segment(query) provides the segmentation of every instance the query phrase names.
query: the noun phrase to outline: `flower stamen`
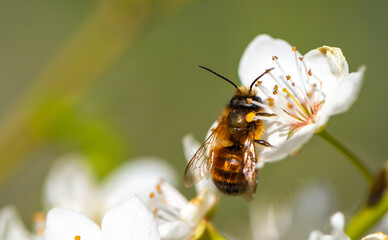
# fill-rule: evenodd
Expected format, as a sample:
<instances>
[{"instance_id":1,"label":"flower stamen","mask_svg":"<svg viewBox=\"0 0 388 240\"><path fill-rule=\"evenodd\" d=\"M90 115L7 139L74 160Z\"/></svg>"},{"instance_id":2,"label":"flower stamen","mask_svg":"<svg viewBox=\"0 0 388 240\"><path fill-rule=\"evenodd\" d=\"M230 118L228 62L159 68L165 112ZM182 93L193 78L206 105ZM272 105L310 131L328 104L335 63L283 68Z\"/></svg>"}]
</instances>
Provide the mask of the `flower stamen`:
<instances>
[{"instance_id":1,"label":"flower stamen","mask_svg":"<svg viewBox=\"0 0 388 240\"><path fill-rule=\"evenodd\" d=\"M44 213L39 211L40 212L35 212L32 216L32 220L34 224L34 227L36 235L41 236L43 236L45 230L45 226L46 216Z\"/></svg>"},{"instance_id":2,"label":"flower stamen","mask_svg":"<svg viewBox=\"0 0 388 240\"><path fill-rule=\"evenodd\" d=\"M256 84L260 91L267 97L265 101L262 102L250 101L254 104L263 108L268 112L272 112L278 117L271 117L271 120L282 122L291 127L290 131L294 132L301 127L315 122L315 118L318 111L323 105L325 96L322 93L322 82L306 64L303 57L299 57L296 47L293 47L295 65L297 69L298 75L297 81L290 81L291 76L286 74L277 56L273 56L272 59L276 64L281 73L278 76L269 71L268 73L275 84L273 87L272 91L265 86L261 84L261 81ZM246 119L250 121L259 120L268 120L270 117L261 115L257 116L250 116ZM317 83L319 83L319 90L317 87Z\"/></svg>"},{"instance_id":3,"label":"flower stamen","mask_svg":"<svg viewBox=\"0 0 388 240\"><path fill-rule=\"evenodd\" d=\"M283 93L284 91L287 95L289 97L293 100L296 105L298 105L299 109L303 111L306 115L306 119L307 118L309 117L309 113L306 110L301 104L288 90L289 89L283 88Z\"/></svg>"}]
</instances>

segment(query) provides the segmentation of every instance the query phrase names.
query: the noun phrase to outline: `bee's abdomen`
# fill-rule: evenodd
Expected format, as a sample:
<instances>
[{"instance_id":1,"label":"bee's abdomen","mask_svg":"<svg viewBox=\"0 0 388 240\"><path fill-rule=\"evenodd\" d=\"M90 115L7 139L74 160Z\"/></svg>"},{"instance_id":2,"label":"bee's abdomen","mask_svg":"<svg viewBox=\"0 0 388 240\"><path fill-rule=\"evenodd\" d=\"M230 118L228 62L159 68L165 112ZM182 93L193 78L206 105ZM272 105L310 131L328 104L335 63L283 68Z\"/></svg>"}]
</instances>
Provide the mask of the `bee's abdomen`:
<instances>
[{"instance_id":1,"label":"bee's abdomen","mask_svg":"<svg viewBox=\"0 0 388 240\"><path fill-rule=\"evenodd\" d=\"M213 160L213 164L211 169L213 182L218 189L222 192L229 195L237 195L241 194L245 192L247 188L247 182L244 175L243 170L243 166L242 157L239 150L235 148L222 148L215 154L216 158Z\"/></svg>"}]
</instances>

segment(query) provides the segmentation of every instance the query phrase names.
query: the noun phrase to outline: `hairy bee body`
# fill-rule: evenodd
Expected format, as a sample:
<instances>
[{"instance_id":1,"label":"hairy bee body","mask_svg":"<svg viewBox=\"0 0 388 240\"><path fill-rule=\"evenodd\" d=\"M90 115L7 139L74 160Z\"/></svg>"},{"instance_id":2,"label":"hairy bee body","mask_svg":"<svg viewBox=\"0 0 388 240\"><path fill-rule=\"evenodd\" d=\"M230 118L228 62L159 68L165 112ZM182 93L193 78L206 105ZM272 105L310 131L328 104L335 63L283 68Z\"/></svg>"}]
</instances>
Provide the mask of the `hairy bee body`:
<instances>
[{"instance_id":1,"label":"hairy bee body","mask_svg":"<svg viewBox=\"0 0 388 240\"><path fill-rule=\"evenodd\" d=\"M246 154L246 145L247 138L253 135L257 138L260 137L263 131L263 124L261 120L249 122L246 121L246 115L254 111L254 113L264 111L261 107L247 103L247 99L255 98L256 101L262 101L257 98L255 92L250 92L245 89L240 88L231 99L227 107L221 115L218 121L221 129L219 131L218 135L219 143L214 145L214 156L211 171L212 180L216 187L222 192L228 195L240 195L247 191L249 183L244 173L244 167L245 163L244 158Z\"/></svg>"},{"instance_id":2,"label":"hairy bee body","mask_svg":"<svg viewBox=\"0 0 388 240\"><path fill-rule=\"evenodd\" d=\"M183 181L184 185L188 187L199 182L204 178L211 179L215 186L223 193L229 195L243 195L246 201L252 200L256 190L257 180L257 174L256 165L259 160L256 150L257 144L267 147L272 147L269 143L261 139L264 129L264 125L262 119L266 119L275 115L271 113L266 113L262 107L262 101L253 88L256 81L272 69L267 70L253 81L250 87L237 87L233 82L209 69L201 67L217 75L232 84L236 89L235 93L221 114L217 121L217 126L211 130L210 135L194 155L186 168Z\"/></svg>"}]
</instances>

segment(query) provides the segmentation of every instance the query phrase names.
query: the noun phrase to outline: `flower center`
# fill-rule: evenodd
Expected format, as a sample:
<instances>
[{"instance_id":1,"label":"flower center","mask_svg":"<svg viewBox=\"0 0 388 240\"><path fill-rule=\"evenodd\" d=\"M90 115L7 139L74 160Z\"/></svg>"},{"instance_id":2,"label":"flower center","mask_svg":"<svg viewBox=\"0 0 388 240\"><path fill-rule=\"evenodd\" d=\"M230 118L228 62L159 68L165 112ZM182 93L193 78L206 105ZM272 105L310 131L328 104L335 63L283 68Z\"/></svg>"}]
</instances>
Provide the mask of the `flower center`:
<instances>
[{"instance_id":1,"label":"flower center","mask_svg":"<svg viewBox=\"0 0 388 240\"><path fill-rule=\"evenodd\" d=\"M151 192L149 195L149 200L148 205L149 207L153 212L157 220L162 222L169 221L175 221L179 219L180 219L180 209L176 207L171 203L170 204L170 200L168 196L167 197L164 190L163 192L163 188L167 187L163 179L162 179L156 184L155 189L156 191Z\"/></svg>"},{"instance_id":2,"label":"flower center","mask_svg":"<svg viewBox=\"0 0 388 240\"><path fill-rule=\"evenodd\" d=\"M276 55L272 57L281 73L281 75L276 76L270 71L267 72L275 84L272 90L267 89L266 87L262 85L262 81L258 81L256 85L266 97L262 103L255 101L251 101L267 110L271 111L278 116L275 118L270 118L288 125L290 129L290 133L293 133L302 127L316 122L317 114L324 103L325 97L322 91L322 81L314 74L312 70L308 68L303 58L297 56L296 48L294 46L292 49L294 53L295 62L297 71L297 76L292 76L286 74ZM256 119L268 119L268 117L257 116ZM297 78L298 82L293 80Z\"/></svg>"}]
</instances>

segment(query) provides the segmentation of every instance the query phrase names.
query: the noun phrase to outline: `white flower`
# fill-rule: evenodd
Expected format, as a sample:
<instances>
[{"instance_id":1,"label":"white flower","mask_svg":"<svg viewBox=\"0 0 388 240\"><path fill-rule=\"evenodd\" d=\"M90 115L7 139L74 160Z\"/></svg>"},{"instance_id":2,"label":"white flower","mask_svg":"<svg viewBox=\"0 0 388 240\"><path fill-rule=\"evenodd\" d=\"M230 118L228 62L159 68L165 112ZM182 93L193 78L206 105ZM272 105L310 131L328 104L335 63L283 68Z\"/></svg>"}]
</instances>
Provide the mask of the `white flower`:
<instances>
[{"instance_id":1,"label":"white flower","mask_svg":"<svg viewBox=\"0 0 388 240\"><path fill-rule=\"evenodd\" d=\"M388 240L388 236L381 232L376 232L378 233L370 234L368 235L361 239L364 240Z\"/></svg>"},{"instance_id":2,"label":"white flower","mask_svg":"<svg viewBox=\"0 0 388 240\"><path fill-rule=\"evenodd\" d=\"M298 190L292 199L286 199L285 202L280 203L276 203L273 199L269 199L270 204L269 206L264 202L256 202L250 205L251 227L253 235L253 239L261 240L262 239L270 240L291 239L306 239L309 232L313 229L326 225L325 219L329 218L333 208L332 203L332 194L329 188L321 183L317 183L309 184Z\"/></svg>"},{"instance_id":3,"label":"white flower","mask_svg":"<svg viewBox=\"0 0 388 240\"><path fill-rule=\"evenodd\" d=\"M350 238L346 235L344 231L345 219L344 215L340 212L337 212L331 217L330 222L333 230L332 231L330 235L326 235L316 230L311 232L309 238L309 240L350 240Z\"/></svg>"},{"instance_id":4,"label":"white flower","mask_svg":"<svg viewBox=\"0 0 388 240\"><path fill-rule=\"evenodd\" d=\"M196 197L189 201L177 190L165 181L161 181L149 195L150 200L148 204L155 214L159 227L159 231L162 239L191 239L200 223L204 220L206 215L216 204L218 200L217 191L210 180L205 179L196 185L196 191L198 195ZM183 138L184 151L187 161L189 161L199 147L199 143L195 141L192 136L189 135Z\"/></svg>"},{"instance_id":5,"label":"white flower","mask_svg":"<svg viewBox=\"0 0 388 240\"><path fill-rule=\"evenodd\" d=\"M165 181L161 181L155 188L155 191L151 192L149 196L150 199L147 205L152 209L155 214L160 234L162 239L191 239L191 238L199 224L205 217L208 212L214 207L218 199L212 188L206 187L201 188L197 196L189 201L177 190Z\"/></svg>"},{"instance_id":6,"label":"white flower","mask_svg":"<svg viewBox=\"0 0 388 240\"><path fill-rule=\"evenodd\" d=\"M46 229L44 235L44 240L133 240L156 240L160 239L155 220L153 214L136 195L128 200L117 204L107 211L102 220L101 224L101 228L86 216L78 212L69 209L61 208L55 208L49 211L47 216Z\"/></svg>"},{"instance_id":7,"label":"white flower","mask_svg":"<svg viewBox=\"0 0 388 240\"><path fill-rule=\"evenodd\" d=\"M49 212L46 229L55 240L55 230L49 230L49 220L57 227L62 224L59 220L70 221L81 221L85 227L78 228L77 226L69 225L73 230L63 229L63 231L70 231L68 237L75 237L82 233L81 240L85 240L89 236L98 236L103 235L105 220L114 209L118 213L121 208L129 214L137 209L130 204L135 206L140 205L139 201L132 203L128 202L124 205L114 205L130 198L136 194L155 217L156 231L160 239L189 239L193 234L196 228L211 208L215 205L217 198L213 190L205 187L199 191L199 195L190 201L183 196L170 183L175 183L175 172L167 165L157 159L145 158L131 161L123 166L119 166L117 170L105 178L101 184L97 182L93 172L80 157L68 156L55 163L50 172L45 187L45 201L48 208L59 207L51 211L51 221ZM100 222L103 216L101 231L96 227L94 222ZM120 224L120 216L114 222L110 224ZM126 238L95 238L99 239L128 239ZM76 236L78 230L82 231ZM103 214L112 207L105 215ZM68 220L74 218L79 220Z\"/></svg>"},{"instance_id":8,"label":"white flower","mask_svg":"<svg viewBox=\"0 0 388 240\"><path fill-rule=\"evenodd\" d=\"M37 233L35 234L28 231L22 222L15 208L11 206L6 206L0 210L0 239L3 240L37 240L41 239L40 233L40 229L36 229Z\"/></svg>"},{"instance_id":9,"label":"white flower","mask_svg":"<svg viewBox=\"0 0 388 240\"><path fill-rule=\"evenodd\" d=\"M269 69L274 68L262 77L258 83L258 93L263 103L252 101L270 113L275 113L278 117L265 118L266 129L263 138L275 147L262 149L260 160L264 162L278 160L297 150L328 122L330 116L347 111L356 99L361 85L365 67L361 67L357 72L349 73L348 65L342 53L341 49L324 46L309 52L303 56L293 47L283 40L274 39L267 35L259 35L249 44L241 59L238 72L243 85L249 86L259 75Z\"/></svg>"},{"instance_id":10,"label":"white flower","mask_svg":"<svg viewBox=\"0 0 388 240\"><path fill-rule=\"evenodd\" d=\"M172 168L158 159L152 158L141 158L130 161L120 166L103 180L101 183L98 182L94 173L91 168L80 156L68 155L57 161L50 170L44 186L44 202L47 210L56 207L63 207L79 211L95 221L99 221L105 212L112 206L117 203L128 199L136 194L145 202L148 198L148 194L158 182L161 179L174 183L176 174Z\"/></svg>"}]
</instances>

